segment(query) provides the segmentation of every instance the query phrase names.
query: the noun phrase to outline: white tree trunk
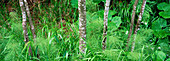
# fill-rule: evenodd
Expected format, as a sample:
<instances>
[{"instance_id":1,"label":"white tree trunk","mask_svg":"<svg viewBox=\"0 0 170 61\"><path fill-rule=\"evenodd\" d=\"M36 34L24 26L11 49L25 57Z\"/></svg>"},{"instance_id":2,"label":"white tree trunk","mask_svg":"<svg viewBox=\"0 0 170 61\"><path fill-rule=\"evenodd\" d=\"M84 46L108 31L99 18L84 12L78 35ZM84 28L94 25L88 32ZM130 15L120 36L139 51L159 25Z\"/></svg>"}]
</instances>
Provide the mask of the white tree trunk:
<instances>
[{"instance_id":1,"label":"white tree trunk","mask_svg":"<svg viewBox=\"0 0 170 61\"><path fill-rule=\"evenodd\" d=\"M34 26L32 20L32 18L30 14L29 7L27 1L28 0L24 0L25 5L26 9L26 10L30 24L32 33L33 34L34 42L37 42L35 40L36 36Z\"/></svg>"},{"instance_id":2,"label":"white tree trunk","mask_svg":"<svg viewBox=\"0 0 170 61\"><path fill-rule=\"evenodd\" d=\"M23 0L19 0L20 5L22 13L22 22L23 20L22 24L24 35L24 40L26 43L29 42L28 33L27 33L26 20L26 13ZM29 48L29 55L32 55L32 51L30 45Z\"/></svg>"},{"instance_id":3,"label":"white tree trunk","mask_svg":"<svg viewBox=\"0 0 170 61\"><path fill-rule=\"evenodd\" d=\"M134 34L133 41L131 49L131 52L133 52L135 47L135 42L138 29L139 30L138 26L139 28L140 24L143 14L145 8L146 2L146 0L143 0L143 1L140 12L137 23L135 29Z\"/></svg>"},{"instance_id":4,"label":"white tree trunk","mask_svg":"<svg viewBox=\"0 0 170 61\"><path fill-rule=\"evenodd\" d=\"M108 20L108 16L109 10L110 0L106 0L105 6L104 19L104 26L103 35L102 48L104 50L106 49L106 45L107 37L106 39L107 31Z\"/></svg>"},{"instance_id":5,"label":"white tree trunk","mask_svg":"<svg viewBox=\"0 0 170 61\"><path fill-rule=\"evenodd\" d=\"M86 38L86 0L78 0L78 4L79 16L79 40L80 38L79 43L79 50L81 53L85 53L86 43L85 44Z\"/></svg>"}]
</instances>

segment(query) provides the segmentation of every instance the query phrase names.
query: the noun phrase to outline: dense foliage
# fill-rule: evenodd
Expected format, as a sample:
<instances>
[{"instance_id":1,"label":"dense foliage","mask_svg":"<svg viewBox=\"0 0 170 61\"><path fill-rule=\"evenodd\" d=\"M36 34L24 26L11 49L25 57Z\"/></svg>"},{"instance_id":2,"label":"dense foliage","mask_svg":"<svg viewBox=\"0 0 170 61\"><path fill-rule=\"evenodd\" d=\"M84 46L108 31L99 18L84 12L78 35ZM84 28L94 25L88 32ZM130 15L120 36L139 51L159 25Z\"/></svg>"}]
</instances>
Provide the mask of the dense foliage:
<instances>
[{"instance_id":1,"label":"dense foliage","mask_svg":"<svg viewBox=\"0 0 170 61\"><path fill-rule=\"evenodd\" d=\"M0 60L4 61L5 60L21 61L26 60L45 60L49 61L68 60L96 60L131 61L160 61L170 61L170 38L169 40L170 32L170 0L147 0L144 13L141 21L140 28L138 31L135 41L136 42L134 52L125 51L126 43L130 26L130 22L132 14L133 6L135 0L111 0L110 4L110 8L108 18L107 43L106 41L107 46L106 50L102 50L102 43L103 25L105 0L86 0L86 9L87 7L86 18L87 21L86 26L87 33L86 44L87 48L84 54L79 54L79 23L78 19L79 15L78 8L78 0L44 0L39 3L35 2L30 2L33 0L28 0L31 14L35 28L35 32L37 36L36 42L33 41L33 37L31 31L30 26L28 26L28 33L30 41L25 45L22 26L22 17L21 11L18 0L14 1L15 0L1 0L0 3L0 56ZM142 0L139 0L136 11L135 26L136 24L142 3ZM28 49L27 45L32 47L33 52L33 56L28 55ZM41 55L37 59L37 51Z\"/></svg>"}]
</instances>

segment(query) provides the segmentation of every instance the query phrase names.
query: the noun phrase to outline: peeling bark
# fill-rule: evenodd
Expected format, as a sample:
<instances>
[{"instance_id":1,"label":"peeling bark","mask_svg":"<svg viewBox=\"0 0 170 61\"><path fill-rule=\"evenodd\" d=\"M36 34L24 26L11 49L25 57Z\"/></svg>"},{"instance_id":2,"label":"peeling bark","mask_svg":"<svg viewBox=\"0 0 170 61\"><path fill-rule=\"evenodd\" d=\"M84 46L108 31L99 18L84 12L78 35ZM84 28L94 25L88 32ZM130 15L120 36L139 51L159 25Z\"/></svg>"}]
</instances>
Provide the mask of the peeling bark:
<instances>
[{"instance_id":1,"label":"peeling bark","mask_svg":"<svg viewBox=\"0 0 170 61\"><path fill-rule=\"evenodd\" d=\"M86 38L86 0L78 0L78 4L79 16L79 40L80 38L79 43L79 50L81 53L85 53L86 43L85 44Z\"/></svg>"},{"instance_id":2,"label":"peeling bark","mask_svg":"<svg viewBox=\"0 0 170 61\"><path fill-rule=\"evenodd\" d=\"M29 42L28 33L27 33L26 20L26 13L23 0L19 0L20 5L22 13L22 22L23 20L22 24L24 35L24 40L26 43ZM32 55L32 51L30 45L29 48L29 55Z\"/></svg>"},{"instance_id":3,"label":"peeling bark","mask_svg":"<svg viewBox=\"0 0 170 61\"><path fill-rule=\"evenodd\" d=\"M104 15L104 26L103 35L102 48L104 50L106 49L106 45L107 37L106 39L107 31L108 19L108 14L109 10L110 0L106 0L105 10Z\"/></svg>"},{"instance_id":4,"label":"peeling bark","mask_svg":"<svg viewBox=\"0 0 170 61\"><path fill-rule=\"evenodd\" d=\"M139 28L140 24L143 14L145 8L146 2L146 0L143 0L143 1L140 12L137 23L135 29L134 34L133 41L131 49L131 53L132 52L134 51L135 43L137 32L139 30L138 26Z\"/></svg>"},{"instance_id":5,"label":"peeling bark","mask_svg":"<svg viewBox=\"0 0 170 61\"><path fill-rule=\"evenodd\" d=\"M131 21L130 30L128 36L126 47L126 52L128 50L129 46L128 45L131 38L133 28L134 22L135 17L136 7L138 3L138 0L135 0L135 2L133 6L133 9Z\"/></svg>"}]
</instances>

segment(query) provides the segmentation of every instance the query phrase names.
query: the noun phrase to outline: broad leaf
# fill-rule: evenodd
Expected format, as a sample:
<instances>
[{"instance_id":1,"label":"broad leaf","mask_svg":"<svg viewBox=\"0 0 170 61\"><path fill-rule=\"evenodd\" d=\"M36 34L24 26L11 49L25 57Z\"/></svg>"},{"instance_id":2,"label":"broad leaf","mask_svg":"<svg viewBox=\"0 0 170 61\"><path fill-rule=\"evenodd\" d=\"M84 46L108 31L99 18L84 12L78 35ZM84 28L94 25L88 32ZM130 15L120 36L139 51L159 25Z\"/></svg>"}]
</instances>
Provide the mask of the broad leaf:
<instances>
[{"instance_id":1,"label":"broad leaf","mask_svg":"<svg viewBox=\"0 0 170 61\"><path fill-rule=\"evenodd\" d=\"M168 4L164 2L159 4L158 3L157 8L160 10L165 10L161 12L158 12L160 13L158 14L164 18L170 18L170 4Z\"/></svg>"},{"instance_id":2,"label":"broad leaf","mask_svg":"<svg viewBox=\"0 0 170 61\"><path fill-rule=\"evenodd\" d=\"M157 8L160 10L169 11L170 9L170 4L168 4L164 2L159 4L158 3Z\"/></svg>"},{"instance_id":3,"label":"broad leaf","mask_svg":"<svg viewBox=\"0 0 170 61\"><path fill-rule=\"evenodd\" d=\"M109 22L108 20L108 30L114 31L115 30L119 27L122 22L121 19L121 17L115 16L117 17L113 17Z\"/></svg>"},{"instance_id":4,"label":"broad leaf","mask_svg":"<svg viewBox=\"0 0 170 61\"><path fill-rule=\"evenodd\" d=\"M152 23L152 30L154 31L154 35L160 38L163 38L167 36L168 35L170 35L169 30L167 26L167 21L163 19L160 18L158 19ZM164 28L166 29L163 29Z\"/></svg>"},{"instance_id":5,"label":"broad leaf","mask_svg":"<svg viewBox=\"0 0 170 61\"><path fill-rule=\"evenodd\" d=\"M163 17L164 18L170 18L170 11L165 11L163 12L159 12L159 15Z\"/></svg>"},{"instance_id":6,"label":"broad leaf","mask_svg":"<svg viewBox=\"0 0 170 61\"><path fill-rule=\"evenodd\" d=\"M169 32L168 28L165 29L157 31L154 31L154 35L160 38L163 38L168 36L169 34L170 36L170 30Z\"/></svg>"},{"instance_id":7,"label":"broad leaf","mask_svg":"<svg viewBox=\"0 0 170 61\"><path fill-rule=\"evenodd\" d=\"M152 30L159 31L157 30L162 30L162 26L163 27L167 26L167 21L161 18L158 18L157 20L152 23Z\"/></svg>"},{"instance_id":8,"label":"broad leaf","mask_svg":"<svg viewBox=\"0 0 170 61\"><path fill-rule=\"evenodd\" d=\"M113 15L114 15L118 12L111 10L109 10L108 17L109 20L111 20Z\"/></svg>"},{"instance_id":9,"label":"broad leaf","mask_svg":"<svg viewBox=\"0 0 170 61\"><path fill-rule=\"evenodd\" d=\"M166 54L164 52L160 51L156 51L154 55L152 56L154 60L156 59L158 61L164 61L166 57Z\"/></svg>"}]
</instances>

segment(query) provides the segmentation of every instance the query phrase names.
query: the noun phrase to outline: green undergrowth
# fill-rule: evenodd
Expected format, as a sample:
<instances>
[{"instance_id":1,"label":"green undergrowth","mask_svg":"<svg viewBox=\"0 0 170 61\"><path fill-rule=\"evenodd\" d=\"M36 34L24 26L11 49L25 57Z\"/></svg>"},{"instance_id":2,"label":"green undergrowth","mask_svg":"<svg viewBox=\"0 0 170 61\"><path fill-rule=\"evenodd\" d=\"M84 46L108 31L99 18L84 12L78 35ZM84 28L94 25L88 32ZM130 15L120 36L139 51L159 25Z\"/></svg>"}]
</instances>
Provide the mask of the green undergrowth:
<instances>
[{"instance_id":1,"label":"green undergrowth","mask_svg":"<svg viewBox=\"0 0 170 61\"><path fill-rule=\"evenodd\" d=\"M46 6L47 2L40 4L40 10L38 6L32 8L32 16L34 24L37 37L35 43L27 20L27 27L29 38L29 42L25 45L22 26L22 22L21 11L17 2L14 2L15 4L11 4L15 9L11 12L5 10L9 9L4 4L0 4L4 8L0 8L0 59L3 61L20 61L27 60L25 61L31 60L35 61L36 60L57 61L61 60L68 61L72 60L77 61L81 60L84 61L99 61L97 60L109 61L156 61L154 60L161 61L166 61L170 60L169 57L170 53L169 52L170 48L169 43L169 18L161 14L156 14L167 10L161 11L156 11L157 7L155 9L156 4L161 2L159 1L153 1L147 0L146 8L145 9L141 23L140 28L137 34L135 42L135 48L134 52L130 52L131 44L129 44L129 50L125 52L126 45L126 41L128 37L129 30L131 17L133 6L135 0L133 0L128 3L126 1L118 2L120 1L112 2L111 7L109 11L108 20L107 43L106 41L107 46L106 50L102 50L103 30L104 8L100 3L104 3L104 0L87 0L86 5L87 3L87 7L86 20L87 20L86 29L87 37L85 42L87 47L84 54L79 53L79 34L78 30L79 30L78 12L77 3L73 0L58 0L55 2L51 0L50 6ZM143 0L139 0L137 8L136 16L135 20L137 20L137 16L139 15L141 5ZM32 48L33 56L30 56L28 52L28 46ZM37 58L37 54L40 54L39 58ZM159 4L158 8L162 6ZM130 43L131 43L133 38L132 37ZM8 3L10 4L14 1Z\"/></svg>"}]
</instances>

